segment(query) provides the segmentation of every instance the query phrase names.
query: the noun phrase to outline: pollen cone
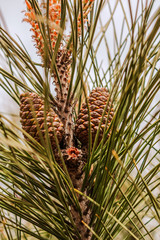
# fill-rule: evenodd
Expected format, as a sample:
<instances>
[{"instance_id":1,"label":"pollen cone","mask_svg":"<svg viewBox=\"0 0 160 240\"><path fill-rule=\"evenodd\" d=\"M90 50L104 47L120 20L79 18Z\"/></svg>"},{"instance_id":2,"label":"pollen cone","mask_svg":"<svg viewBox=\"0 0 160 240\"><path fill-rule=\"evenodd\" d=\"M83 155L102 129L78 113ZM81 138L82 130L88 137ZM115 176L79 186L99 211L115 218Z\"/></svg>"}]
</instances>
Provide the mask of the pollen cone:
<instances>
[{"instance_id":1,"label":"pollen cone","mask_svg":"<svg viewBox=\"0 0 160 240\"><path fill-rule=\"evenodd\" d=\"M20 116L21 120L22 128L36 140L40 143L42 143L42 139L46 140L45 139L45 137L46 125L48 129L48 135L49 135L52 147L56 146L55 134L56 135L59 143L61 142L64 131L63 126L59 118L52 108L48 108L50 109L46 112L46 116L45 118L44 109L44 100L39 96L35 93L26 92L26 93L21 94L20 99L21 103L20 104ZM45 126L45 122L46 120L46 124ZM28 137L27 140L29 141Z\"/></svg>"},{"instance_id":2,"label":"pollen cone","mask_svg":"<svg viewBox=\"0 0 160 240\"><path fill-rule=\"evenodd\" d=\"M111 104L111 101L108 102L110 95L107 89L100 87L95 88L97 89L92 90L88 99L88 101L90 112L90 117L91 123L90 121L91 127L92 139L92 143L94 142L97 131L101 120L103 115L104 113L104 115L100 128L99 134L98 143L101 141L106 124L107 124L107 128L108 128L110 124L113 117L113 108ZM75 134L76 136L82 144L88 144L89 138L89 120L88 109L87 104L84 103L77 118L75 128ZM107 103L107 108L106 106Z\"/></svg>"}]
</instances>

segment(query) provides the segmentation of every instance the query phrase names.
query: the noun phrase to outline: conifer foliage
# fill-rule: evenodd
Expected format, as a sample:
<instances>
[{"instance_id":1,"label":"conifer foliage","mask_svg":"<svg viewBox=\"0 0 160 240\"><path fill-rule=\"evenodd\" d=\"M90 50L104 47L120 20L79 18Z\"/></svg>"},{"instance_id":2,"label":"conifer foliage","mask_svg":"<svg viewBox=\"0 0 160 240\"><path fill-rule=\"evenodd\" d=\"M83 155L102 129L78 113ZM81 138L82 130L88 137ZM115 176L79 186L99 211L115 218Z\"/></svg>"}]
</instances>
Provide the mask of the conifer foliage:
<instances>
[{"instance_id":1,"label":"conifer foliage","mask_svg":"<svg viewBox=\"0 0 160 240\"><path fill-rule=\"evenodd\" d=\"M72 46L67 47L69 39L69 36L66 37L62 35L61 41L55 57L56 58L57 76L54 69L52 73L56 87L57 97L57 116L51 107L46 115L46 122L48 134L49 134L53 152L57 155L56 160L58 162L58 153L55 144L55 137L60 142L64 137L61 149L60 150L70 176L74 187L81 190L84 177L83 175L85 163L87 162L86 156L87 158L88 153L76 148L76 143L74 139L74 126L72 114L73 112L73 98L68 96L69 85L70 81L71 61L71 50ZM40 141L40 133L44 138L46 127L45 129L44 108L44 101L40 100L39 96L34 93L22 93L20 97L21 101L20 107L21 109L21 122L24 130L25 130L35 139ZM49 0L49 6L48 13L49 37L46 37L47 45L48 47L50 39L50 49L48 51L54 52L55 47L58 37L60 26L61 14L61 5L60 1L53 1ZM88 200L78 197L81 212L81 216L73 205L71 208L71 213L82 240L83 239L91 239L91 233L82 222L83 219L88 226L91 219L90 211L87 206ZM27 10L25 14L26 18L24 20L30 23L32 27L34 41L39 54L41 55L43 61L45 61L45 46L39 24L38 16L30 3L26 0ZM96 122L97 130L107 102L107 98L102 99L105 91L103 88L99 88L99 101L102 100L101 113L99 116L98 122ZM82 4L84 25L87 20L87 14L90 12L93 1L83 1ZM45 21L47 14L47 6L43 1L40 6L40 10L42 14L44 27L46 29L47 27ZM81 33L81 21L80 16L78 16L77 23L78 37ZM97 120L93 119L96 112L92 108L92 122ZM103 118L103 126L105 127L108 118ZM87 115L85 125L89 126L89 118ZM89 130L85 136L86 144L89 136ZM51 67L51 60L49 56L49 70ZM92 104L98 100L95 95L95 99L92 100ZM56 24L57 29L56 31L54 24L52 27L52 23ZM91 102L91 96L95 94L93 92L89 99ZM93 136L95 136L97 131L95 131ZM86 110L88 113L88 109L86 105ZM82 134L80 130L78 134ZM66 45L64 41L64 40L66 40ZM60 121L58 118L59 115Z\"/></svg>"},{"instance_id":2,"label":"conifer foliage","mask_svg":"<svg viewBox=\"0 0 160 240\"><path fill-rule=\"evenodd\" d=\"M19 125L0 113L0 230L2 228L0 239L8 240L12 239L69 240L150 239L155 239L153 234L159 226L159 197L156 193L159 189L158 173L160 165L157 146L158 142L157 137L160 132L157 103L152 103L159 89L160 72L158 67L160 54L159 50L160 44L158 37L160 25L160 8L153 12L154 0L142 2L140 15L138 16L140 5L138 0L135 13L132 12L131 1L127 0L131 19L128 21L124 6L121 0L116 1L113 10L109 1L101 0L25 0L24 21L29 23L34 44L41 63L33 62L26 49L17 42L1 27L1 37L0 42L1 52L9 67L9 71L0 67L1 81L0 85L19 106ZM119 40L116 32L114 16L118 3L122 10L124 17ZM111 23L114 31L115 46L113 58L106 36L108 28ZM104 42L108 59L108 65L100 63L97 57L99 47ZM101 14L107 5L110 12L110 17L104 25L101 20ZM123 28L127 26L128 34L123 38ZM101 30L96 36L96 28ZM153 220L155 225L148 226Z\"/></svg>"}]
</instances>

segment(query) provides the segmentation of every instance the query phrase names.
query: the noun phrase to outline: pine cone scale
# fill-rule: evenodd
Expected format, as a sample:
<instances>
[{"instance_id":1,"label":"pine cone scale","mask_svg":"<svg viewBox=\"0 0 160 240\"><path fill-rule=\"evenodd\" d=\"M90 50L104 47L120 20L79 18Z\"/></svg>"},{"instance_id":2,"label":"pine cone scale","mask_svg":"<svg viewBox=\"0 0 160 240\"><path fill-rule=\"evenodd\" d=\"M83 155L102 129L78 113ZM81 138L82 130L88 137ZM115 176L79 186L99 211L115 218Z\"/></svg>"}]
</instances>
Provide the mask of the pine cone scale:
<instances>
[{"instance_id":1,"label":"pine cone scale","mask_svg":"<svg viewBox=\"0 0 160 240\"><path fill-rule=\"evenodd\" d=\"M102 138L104 130L106 126L108 128L112 120L114 114L111 101L110 100L110 95L107 89L103 88L95 88L91 93L88 99L89 108L88 108L86 103L82 104L82 107L76 121L75 132L76 137L80 140L82 144L88 144L89 132L89 119L90 121L91 130L92 136L92 142L94 142L96 134L99 128L99 137L98 141L99 143ZM90 116L89 118L88 110L90 110ZM100 122L101 124L100 129L99 126Z\"/></svg>"},{"instance_id":2,"label":"pine cone scale","mask_svg":"<svg viewBox=\"0 0 160 240\"><path fill-rule=\"evenodd\" d=\"M20 97L21 104L20 105L20 113L22 128L33 137L40 143L41 143L41 136L45 137L46 128L48 128L48 134L49 134L52 146L54 147L56 146L56 142L54 134L55 133L59 142L61 142L63 136L64 130L63 125L60 120L56 113L54 112L52 108L51 108L47 111L46 112L46 117L45 119L44 106L44 100L35 93L22 93ZM27 140L29 141L28 137Z\"/></svg>"}]
</instances>

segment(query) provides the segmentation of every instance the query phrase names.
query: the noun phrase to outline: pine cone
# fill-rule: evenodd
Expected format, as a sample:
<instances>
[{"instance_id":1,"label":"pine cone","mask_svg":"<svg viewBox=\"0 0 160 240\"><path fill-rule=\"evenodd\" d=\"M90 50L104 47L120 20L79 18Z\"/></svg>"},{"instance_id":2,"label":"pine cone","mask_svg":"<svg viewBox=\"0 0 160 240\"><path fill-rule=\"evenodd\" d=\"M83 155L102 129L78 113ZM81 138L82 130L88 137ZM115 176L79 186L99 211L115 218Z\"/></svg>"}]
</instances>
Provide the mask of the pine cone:
<instances>
[{"instance_id":1,"label":"pine cone","mask_svg":"<svg viewBox=\"0 0 160 240\"><path fill-rule=\"evenodd\" d=\"M71 148L63 149L61 152L66 165L68 170L68 172L72 181L74 188L81 191L85 175L84 171L84 167L86 163L86 153L81 150L74 147L69 147ZM87 224L89 224L91 219L91 212L89 208L88 209L89 203L88 199L85 197L78 194L77 195L77 196L81 210L82 215L79 214L79 212L76 207L72 205L70 206L73 219L81 236L81 239L87 239L87 240L91 239L91 234L88 230L85 225L82 224L82 220ZM62 165L59 155L57 155L56 159L58 162L61 167ZM86 191L85 189L84 194L87 195ZM74 239L80 239L75 236Z\"/></svg>"},{"instance_id":2,"label":"pine cone","mask_svg":"<svg viewBox=\"0 0 160 240\"><path fill-rule=\"evenodd\" d=\"M91 91L89 98L88 99L90 110L91 127L92 139L92 143L94 142L97 131L105 108L106 110L103 118L99 133L99 136L98 143L101 141L104 130L106 123L108 128L110 124L113 117L113 108L111 105L111 101L108 102L108 104L107 109L106 106L106 104L108 100L110 95L107 89L99 87ZM82 107L76 121L75 130L75 134L82 144L88 144L89 136L89 120L87 104L82 104ZM109 112L109 116L108 117L108 112ZM107 118L108 118L108 122L107 123Z\"/></svg>"},{"instance_id":3,"label":"pine cone","mask_svg":"<svg viewBox=\"0 0 160 240\"><path fill-rule=\"evenodd\" d=\"M61 150L62 156L64 160L71 178L74 186L75 188L80 189L82 185L82 177L83 169L86 163L86 153L81 150L74 147L72 147L65 149ZM55 151L55 158L59 165L63 168L60 156L58 152L56 153Z\"/></svg>"},{"instance_id":4,"label":"pine cone","mask_svg":"<svg viewBox=\"0 0 160 240\"><path fill-rule=\"evenodd\" d=\"M62 150L63 157L65 162L72 181L73 183L74 188L81 191L85 175L84 171L84 167L86 163L86 153L81 150L74 147L71 147L64 150ZM89 232L85 225L82 224L82 220L87 224L89 224L91 219L91 212L89 208L89 202L87 198L78 194L77 195L82 215L80 215L78 210L72 205L71 206L71 213L75 223L81 236L81 239L91 239L91 232ZM87 195L87 193L85 189L83 194ZM77 239L76 237L73 239Z\"/></svg>"},{"instance_id":5,"label":"pine cone","mask_svg":"<svg viewBox=\"0 0 160 240\"><path fill-rule=\"evenodd\" d=\"M44 105L44 100L39 96L35 93L31 93L27 92L22 94L21 93L20 100L21 101L20 108L20 113L22 128L28 133L36 140L40 143L41 143L41 137L45 138L45 126ZM52 147L56 147L56 143L54 135L54 130L56 135L59 142L60 144L64 132L63 125L60 120L59 118L52 108L48 108L50 109L46 112L46 124L48 128L48 134L49 134ZM27 140L29 141L28 137Z\"/></svg>"}]
</instances>

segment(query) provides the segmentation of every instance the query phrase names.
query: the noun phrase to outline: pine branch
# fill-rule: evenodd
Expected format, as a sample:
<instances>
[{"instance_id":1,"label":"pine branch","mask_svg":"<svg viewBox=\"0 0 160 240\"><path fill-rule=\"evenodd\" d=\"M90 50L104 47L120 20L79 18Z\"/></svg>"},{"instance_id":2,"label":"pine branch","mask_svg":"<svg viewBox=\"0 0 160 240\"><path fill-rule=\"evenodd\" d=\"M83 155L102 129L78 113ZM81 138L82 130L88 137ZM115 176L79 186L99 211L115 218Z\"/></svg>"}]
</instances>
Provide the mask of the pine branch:
<instances>
[{"instance_id":1,"label":"pine branch","mask_svg":"<svg viewBox=\"0 0 160 240\"><path fill-rule=\"evenodd\" d=\"M152 11L155 1L151 0L144 5L137 1L135 14L132 9L131 1L128 1L129 17L124 3L119 0L114 3L94 0L77 0L73 2L64 0L46 1L26 0L26 10L24 14L24 21L30 24L33 38L37 52L41 57L41 64L33 62L23 44L15 41L6 31L1 28L0 51L7 67L0 69L1 78L0 84L5 91L20 107L20 118L21 126L13 119L13 115L4 115L0 113L0 218L3 226L0 235L5 240L14 239L63 239L89 240L99 239L104 240L115 239L154 239L153 233L159 226L159 196L154 193L159 191L159 184L158 173L160 162L158 157L160 125L157 96L159 88L160 73L159 68L160 50L159 36L160 20L159 9ZM115 14L121 7L123 18L122 24L118 22L119 31L117 31ZM99 20L104 10L110 14L106 20L100 21L100 29L98 28ZM55 97L50 93L55 86ZM104 42L102 53L100 47ZM68 24L71 30L65 28ZM149 226L153 221L155 226ZM65 23L69 17L69 24ZM126 37L124 29L127 29ZM109 41L113 35L113 41Z\"/></svg>"}]
</instances>

